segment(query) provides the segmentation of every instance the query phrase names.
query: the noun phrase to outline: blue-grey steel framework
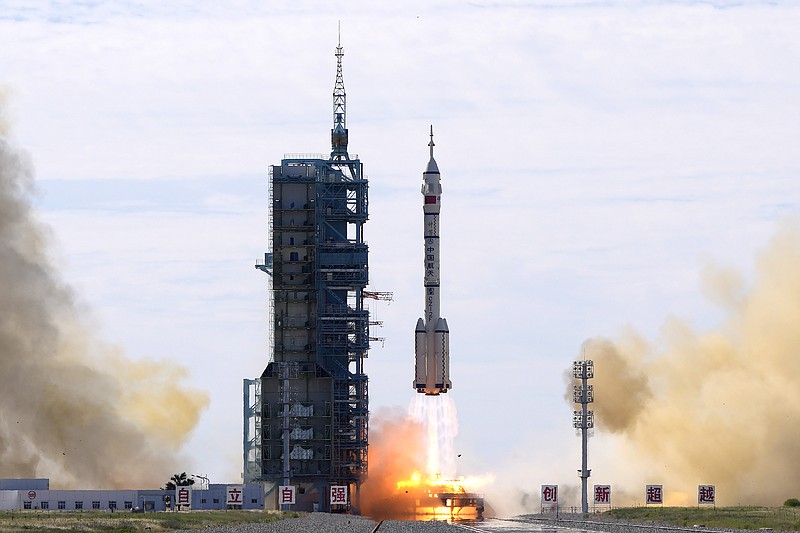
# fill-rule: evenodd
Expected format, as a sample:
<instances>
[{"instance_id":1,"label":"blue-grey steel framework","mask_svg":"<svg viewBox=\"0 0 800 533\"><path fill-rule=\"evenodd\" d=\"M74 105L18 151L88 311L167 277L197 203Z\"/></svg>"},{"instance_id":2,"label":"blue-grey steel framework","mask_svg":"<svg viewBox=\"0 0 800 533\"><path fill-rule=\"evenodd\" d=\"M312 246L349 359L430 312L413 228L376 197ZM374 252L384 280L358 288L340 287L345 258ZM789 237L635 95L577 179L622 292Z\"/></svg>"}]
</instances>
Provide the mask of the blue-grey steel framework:
<instances>
[{"instance_id":1,"label":"blue-grey steel framework","mask_svg":"<svg viewBox=\"0 0 800 533\"><path fill-rule=\"evenodd\" d=\"M346 98L342 72L343 49L340 42L336 49L337 70L333 96L333 124L330 155L288 155L270 170L270 250L256 267L270 275L271 359L257 387L253 380L245 380L244 478L295 484L312 484L322 496L329 485L348 485L357 492L367 473L368 409L368 380L363 368L369 347L369 312L364 305L364 290L368 282L368 248L363 238L363 226L368 218L368 183L358 156L348 154L348 132L346 124ZM288 203L289 194L305 200ZM320 509L328 506L325 498L319 496ZM293 341L299 338L309 340L300 346Z\"/></svg>"}]
</instances>

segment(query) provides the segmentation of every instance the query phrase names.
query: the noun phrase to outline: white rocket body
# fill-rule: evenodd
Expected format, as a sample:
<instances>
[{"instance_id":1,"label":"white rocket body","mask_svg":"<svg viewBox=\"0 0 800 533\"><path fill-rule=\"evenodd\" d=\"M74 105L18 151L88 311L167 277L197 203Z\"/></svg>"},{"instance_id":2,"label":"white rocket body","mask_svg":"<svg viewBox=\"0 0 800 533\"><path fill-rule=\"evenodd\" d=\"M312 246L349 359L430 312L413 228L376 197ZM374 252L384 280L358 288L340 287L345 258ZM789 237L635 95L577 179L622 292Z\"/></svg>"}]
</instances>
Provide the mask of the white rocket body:
<instances>
[{"instance_id":1,"label":"white rocket body","mask_svg":"<svg viewBox=\"0 0 800 533\"><path fill-rule=\"evenodd\" d=\"M433 132L431 127L430 159L423 175L423 182L421 190L423 197L424 227L424 265L425 317L418 319L415 330L415 376L414 387L418 392L428 395L436 395L447 392L452 386L449 376L449 330L446 320L440 316L440 270L439 219L442 192L439 169L433 156Z\"/></svg>"}]
</instances>

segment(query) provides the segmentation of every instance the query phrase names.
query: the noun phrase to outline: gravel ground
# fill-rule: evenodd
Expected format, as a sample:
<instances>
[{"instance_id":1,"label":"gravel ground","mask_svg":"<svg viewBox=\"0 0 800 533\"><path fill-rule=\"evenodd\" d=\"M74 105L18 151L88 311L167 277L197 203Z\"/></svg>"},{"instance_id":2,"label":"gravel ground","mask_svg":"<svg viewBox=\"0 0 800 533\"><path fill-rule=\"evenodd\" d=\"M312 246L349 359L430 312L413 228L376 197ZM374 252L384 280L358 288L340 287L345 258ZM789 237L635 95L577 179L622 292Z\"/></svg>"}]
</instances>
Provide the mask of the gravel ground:
<instances>
[{"instance_id":1,"label":"gravel ground","mask_svg":"<svg viewBox=\"0 0 800 533\"><path fill-rule=\"evenodd\" d=\"M387 520L382 523L376 533L458 533L460 530L453 526L443 522L430 521L426 522L396 521Z\"/></svg>"},{"instance_id":2,"label":"gravel ground","mask_svg":"<svg viewBox=\"0 0 800 533\"><path fill-rule=\"evenodd\" d=\"M586 520L579 518L546 519L525 517L536 523L540 523L544 526L552 526L610 533L654 533L683 532L690 531L697 532L699 529L687 528L683 528L675 526L659 526L652 524L634 524L617 521L593 520ZM701 531L711 532L718 530L705 529Z\"/></svg>"},{"instance_id":3,"label":"gravel ground","mask_svg":"<svg viewBox=\"0 0 800 533\"><path fill-rule=\"evenodd\" d=\"M318 513L311 513L300 518L290 518L268 523L251 523L232 526L216 526L193 531L187 530L177 530L173 533L217 533L343 533L347 532L362 533L371 533L376 524L373 520L353 515Z\"/></svg>"},{"instance_id":4,"label":"gravel ground","mask_svg":"<svg viewBox=\"0 0 800 533\"><path fill-rule=\"evenodd\" d=\"M519 518L549 526L555 526L592 531L611 533L685 533L690 532L723 533L752 532L752 530L743 530L697 527L683 527L667 525L660 525L653 523L633 523L617 520L612 518L604 519L596 517L586 520L580 515L567 515L558 519L539 518L535 516L527 515ZM770 533L782 533L778 531L770 531Z\"/></svg>"},{"instance_id":5,"label":"gravel ground","mask_svg":"<svg viewBox=\"0 0 800 533\"><path fill-rule=\"evenodd\" d=\"M187 530L175 531L171 533L260 533L373 533L378 525L377 533L457 533L463 529L441 522L419 522L387 520L379 523L371 519L352 515L317 513L311 513L300 518L279 520L271 523L253 523L234 526L220 526L191 531ZM617 533L746 533L739 530L732 530L705 528L685 528L674 526L662 526L654 524L637 524L610 519L593 518L585 521L581 515L570 516L566 515L558 519L544 518L534 515L517 517L525 522L538 524L545 527L551 526L597 532ZM777 531L769 533L782 533Z\"/></svg>"},{"instance_id":6,"label":"gravel ground","mask_svg":"<svg viewBox=\"0 0 800 533\"><path fill-rule=\"evenodd\" d=\"M368 518L350 515L319 513L311 513L300 518L290 519L285 519L270 523L253 523L234 526L219 526L198 530L204 533L372 533L378 523ZM391 521L387 520L381 523L377 533L457 533L458 529L441 522L417 522ZM179 530L172 533L198 533L198 531Z\"/></svg>"}]
</instances>

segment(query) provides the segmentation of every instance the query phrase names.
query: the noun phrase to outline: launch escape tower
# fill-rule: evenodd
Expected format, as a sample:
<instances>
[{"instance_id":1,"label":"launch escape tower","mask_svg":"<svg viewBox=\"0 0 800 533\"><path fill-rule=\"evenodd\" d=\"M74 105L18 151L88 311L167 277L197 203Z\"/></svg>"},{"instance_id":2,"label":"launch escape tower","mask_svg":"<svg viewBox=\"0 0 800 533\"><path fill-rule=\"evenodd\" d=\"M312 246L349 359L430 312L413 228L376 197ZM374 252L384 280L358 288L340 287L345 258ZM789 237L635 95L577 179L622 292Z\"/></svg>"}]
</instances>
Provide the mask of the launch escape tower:
<instances>
[{"instance_id":1,"label":"launch escape tower","mask_svg":"<svg viewBox=\"0 0 800 533\"><path fill-rule=\"evenodd\" d=\"M259 379L244 381L244 482L263 481L272 491L279 485L295 485L298 489L296 510L327 509L330 485L348 485L350 495L356 495L367 473L368 383L363 364L369 349L369 312L364 305L368 275L368 249L362 229L368 218L368 183L358 156L348 154L348 131L346 125L346 97L342 73L343 48L340 41L336 49L337 68L333 99L332 149L330 155L287 154L279 165L270 166L269 194L270 200L269 251L256 267L269 275L270 361Z\"/></svg>"}]
</instances>

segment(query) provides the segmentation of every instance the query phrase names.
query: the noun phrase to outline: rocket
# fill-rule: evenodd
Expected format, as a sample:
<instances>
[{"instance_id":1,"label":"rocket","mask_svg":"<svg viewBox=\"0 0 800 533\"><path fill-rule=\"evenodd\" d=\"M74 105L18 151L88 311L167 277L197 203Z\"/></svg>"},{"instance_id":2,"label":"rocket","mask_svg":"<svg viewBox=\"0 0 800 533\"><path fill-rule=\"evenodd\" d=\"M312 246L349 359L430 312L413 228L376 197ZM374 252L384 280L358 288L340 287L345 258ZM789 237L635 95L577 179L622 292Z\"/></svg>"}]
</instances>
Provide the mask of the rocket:
<instances>
[{"instance_id":1,"label":"rocket","mask_svg":"<svg viewBox=\"0 0 800 533\"><path fill-rule=\"evenodd\" d=\"M434 158L433 126L431 126L430 141L430 159L424 172L421 190L423 198L424 232L424 279L425 313L424 318L418 318L415 330L415 379L413 385L417 392L432 396L447 392L452 386L449 376L449 330L446 319L440 316L440 265L439 220L442 192L439 169Z\"/></svg>"}]
</instances>

